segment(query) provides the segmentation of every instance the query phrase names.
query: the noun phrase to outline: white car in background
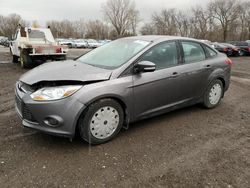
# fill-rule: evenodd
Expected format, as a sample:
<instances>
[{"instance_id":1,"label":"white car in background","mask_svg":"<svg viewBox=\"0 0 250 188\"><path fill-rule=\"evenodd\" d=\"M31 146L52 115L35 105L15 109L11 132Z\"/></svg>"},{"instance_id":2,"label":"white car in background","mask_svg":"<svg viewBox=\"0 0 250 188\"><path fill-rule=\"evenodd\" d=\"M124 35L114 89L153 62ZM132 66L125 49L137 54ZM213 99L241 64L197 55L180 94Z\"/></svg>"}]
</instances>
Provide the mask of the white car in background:
<instances>
[{"instance_id":1,"label":"white car in background","mask_svg":"<svg viewBox=\"0 0 250 188\"><path fill-rule=\"evenodd\" d=\"M90 48L96 48L102 46L100 45L102 44L97 41L93 39L88 39L87 41L89 49Z\"/></svg>"},{"instance_id":2,"label":"white car in background","mask_svg":"<svg viewBox=\"0 0 250 188\"><path fill-rule=\"evenodd\" d=\"M57 39L57 42L61 45L66 45L70 48L72 48L73 44L73 40L71 39Z\"/></svg>"},{"instance_id":3,"label":"white car in background","mask_svg":"<svg viewBox=\"0 0 250 188\"><path fill-rule=\"evenodd\" d=\"M72 44L72 47L77 48L88 48L89 46L87 41L83 39L76 39L78 40L74 40Z\"/></svg>"}]
</instances>

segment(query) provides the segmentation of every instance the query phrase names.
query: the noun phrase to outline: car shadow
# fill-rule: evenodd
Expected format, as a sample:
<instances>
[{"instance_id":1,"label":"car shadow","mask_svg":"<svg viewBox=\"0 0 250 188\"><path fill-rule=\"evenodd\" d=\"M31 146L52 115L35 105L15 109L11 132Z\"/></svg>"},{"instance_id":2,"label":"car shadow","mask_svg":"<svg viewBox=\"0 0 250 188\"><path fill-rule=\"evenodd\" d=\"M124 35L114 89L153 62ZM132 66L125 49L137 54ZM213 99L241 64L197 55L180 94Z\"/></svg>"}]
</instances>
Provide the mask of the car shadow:
<instances>
[{"instance_id":1,"label":"car shadow","mask_svg":"<svg viewBox=\"0 0 250 188\"><path fill-rule=\"evenodd\" d=\"M128 130L122 129L121 131L114 140L111 140L108 144L115 142L120 139L126 139L126 137L130 134L135 131L140 131L142 128L145 132L146 130L144 129L150 129L156 124L164 122L168 120L168 119L177 118L181 116L185 116L190 114L191 113L199 111L203 109L200 105L196 105L188 107L181 109L172 111L165 114L146 119L136 122L130 124ZM60 148L61 149L68 149L73 147L76 148L82 148L97 147L95 146L91 146L86 142L80 138L79 134L75 134L77 135L71 140L67 138L50 135L38 132L35 132L37 133L30 136L29 135L28 143L29 141L32 145L36 144L38 148L39 147L48 147L56 149ZM104 144L98 146L103 146L108 143L104 143L106 144Z\"/></svg>"}]
</instances>

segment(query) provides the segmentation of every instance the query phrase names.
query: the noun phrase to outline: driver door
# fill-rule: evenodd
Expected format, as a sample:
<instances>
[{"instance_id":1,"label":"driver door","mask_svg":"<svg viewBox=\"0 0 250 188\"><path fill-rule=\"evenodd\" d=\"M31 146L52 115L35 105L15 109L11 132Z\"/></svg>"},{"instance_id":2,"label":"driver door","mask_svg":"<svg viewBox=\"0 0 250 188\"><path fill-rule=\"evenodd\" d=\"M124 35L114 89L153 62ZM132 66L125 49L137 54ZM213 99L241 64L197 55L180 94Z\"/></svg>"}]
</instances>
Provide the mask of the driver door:
<instances>
[{"instance_id":1,"label":"driver door","mask_svg":"<svg viewBox=\"0 0 250 188\"><path fill-rule=\"evenodd\" d=\"M182 89L181 83L178 79L179 74L178 73L181 68L180 63L180 56L176 41L170 41L161 43L153 47L147 52L143 55L139 61L148 61L153 62L156 66L156 70L153 72L144 72L133 75L133 86L134 110L133 114L135 119L141 119L145 117L150 116L178 103L181 97L180 93Z\"/></svg>"}]
</instances>

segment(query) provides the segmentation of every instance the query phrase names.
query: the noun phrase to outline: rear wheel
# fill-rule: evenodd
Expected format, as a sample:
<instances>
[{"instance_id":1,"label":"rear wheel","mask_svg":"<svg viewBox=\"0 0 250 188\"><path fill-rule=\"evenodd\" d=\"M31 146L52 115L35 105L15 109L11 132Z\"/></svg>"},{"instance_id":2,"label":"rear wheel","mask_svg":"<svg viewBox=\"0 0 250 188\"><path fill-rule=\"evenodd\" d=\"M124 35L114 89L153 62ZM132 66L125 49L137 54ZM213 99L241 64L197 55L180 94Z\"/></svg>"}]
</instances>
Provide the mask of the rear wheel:
<instances>
[{"instance_id":1,"label":"rear wheel","mask_svg":"<svg viewBox=\"0 0 250 188\"><path fill-rule=\"evenodd\" d=\"M115 137L119 132L122 127L124 119L124 115L123 110L119 103L114 100L110 99L102 99L90 105L80 119L79 123L79 127L80 135L84 140L91 144L100 144L108 141Z\"/></svg>"},{"instance_id":2,"label":"rear wheel","mask_svg":"<svg viewBox=\"0 0 250 188\"><path fill-rule=\"evenodd\" d=\"M14 63L18 63L18 56L14 55L12 57L12 62Z\"/></svg>"},{"instance_id":3,"label":"rear wheel","mask_svg":"<svg viewBox=\"0 0 250 188\"><path fill-rule=\"evenodd\" d=\"M18 63L18 56L14 55L12 52L11 47L10 49L10 53L12 56L12 63Z\"/></svg>"},{"instance_id":4,"label":"rear wheel","mask_svg":"<svg viewBox=\"0 0 250 188\"><path fill-rule=\"evenodd\" d=\"M213 81L209 86L204 96L204 101L203 103L205 107L210 109L213 108L214 108L220 104L222 96L223 96L223 85L221 81L217 79Z\"/></svg>"},{"instance_id":5,"label":"rear wheel","mask_svg":"<svg viewBox=\"0 0 250 188\"><path fill-rule=\"evenodd\" d=\"M244 56L244 52L241 50L239 54L239 56Z\"/></svg>"},{"instance_id":6,"label":"rear wheel","mask_svg":"<svg viewBox=\"0 0 250 188\"><path fill-rule=\"evenodd\" d=\"M22 68L29 68L30 67L32 63L32 59L31 58L26 50L22 50L20 54L20 63Z\"/></svg>"}]
</instances>

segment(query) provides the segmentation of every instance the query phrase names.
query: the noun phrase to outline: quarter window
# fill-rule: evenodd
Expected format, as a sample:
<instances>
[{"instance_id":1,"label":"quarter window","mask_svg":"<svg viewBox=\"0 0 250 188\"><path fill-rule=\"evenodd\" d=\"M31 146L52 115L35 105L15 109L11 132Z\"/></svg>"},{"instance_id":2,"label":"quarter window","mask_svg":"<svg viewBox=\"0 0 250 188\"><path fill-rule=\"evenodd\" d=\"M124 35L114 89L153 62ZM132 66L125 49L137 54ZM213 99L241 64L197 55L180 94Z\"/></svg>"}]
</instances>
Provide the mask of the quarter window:
<instances>
[{"instance_id":1,"label":"quarter window","mask_svg":"<svg viewBox=\"0 0 250 188\"><path fill-rule=\"evenodd\" d=\"M190 63L202 61L206 59L205 53L202 47L199 43L191 42L182 42L182 45L184 53L184 57L185 63Z\"/></svg>"},{"instance_id":2,"label":"quarter window","mask_svg":"<svg viewBox=\"0 0 250 188\"><path fill-rule=\"evenodd\" d=\"M205 48L207 51L209 57L213 57L217 55L217 53L209 47L205 46Z\"/></svg>"},{"instance_id":3,"label":"quarter window","mask_svg":"<svg viewBox=\"0 0 250 188\"><path fill-rule=\"evenodd\" d=\"M178 56L176 42L164 42L154 47L144 55L140 61L149 61L155 63L156 67L157 70L162 69L169 67L174 66L178 64Z\"/></svg>"}]
</instances>

